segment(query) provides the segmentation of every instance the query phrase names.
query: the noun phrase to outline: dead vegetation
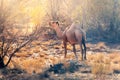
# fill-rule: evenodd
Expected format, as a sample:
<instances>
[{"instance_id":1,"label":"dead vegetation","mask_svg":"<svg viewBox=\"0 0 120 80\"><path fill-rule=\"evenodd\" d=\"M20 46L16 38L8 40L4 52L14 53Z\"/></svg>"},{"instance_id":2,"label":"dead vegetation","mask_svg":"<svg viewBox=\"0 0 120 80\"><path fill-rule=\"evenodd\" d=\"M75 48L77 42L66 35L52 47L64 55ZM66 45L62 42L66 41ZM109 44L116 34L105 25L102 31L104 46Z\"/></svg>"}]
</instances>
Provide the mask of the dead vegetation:
<instances>
[{"instance_id":1,"label":"dead vegetation","mask_svg":"<svg viewBox=\"0 0 120 80\"><path fill-rule=\"evenodd\" d=\"M120 39L120 26L119 28L120 22L120 5L119 7L120 1L118 0L68 0L13 0L0 0L0 67L3 67L0 70L0 80L81 80L120 80L120 45L119 47ZM60 25L65 26L69 26L74 21L80 23L83 27L87 34L87 60L81 62L81 56L79 46L76 46L77 53L79 62L76 62L75 57L72 51L72 48L69 43L67 47L68 54L65 60L64 56L64 47L61 41L57 37L55 31L48 26L48 22L52 20L60 21ZM61 27L63 31L67 27ZM3 68L6 64L7 62L7 67ZM37 31L33 31L35 27ZM34 34L31 34L32 30ZM40 38L37 36L40 35Z\"/></svg>"},{"instance_id":2,"label":"dead vegetation","mask_svg":"<svg viewBox=\"0 0 120 80\"><path fill-rule=\"evenodd\" d=\"M109 53L105 52L97 52L93 50L86 51L88 56L86 61L81 61L81 55L78 49L77 50L79 61L80 62L75 62L74 54L73 53L71 49L68 49L68 55L66 59L64 59L63 45L59 44L58 43L58 47L56 44L52 45L48 45L52 42L52 43L56 43L56 41L52 40L49 41L42 41L42 45L37 41L36 41L30 44L34 47L32 47L28 49L28 45L27 47L25 47L14 56L11 62L8 67L10 69L14 69L16 68L24 71L26 72L20 72L22 73L18 74L17 73L10 73L8 70L7 73L8 77L5 77L2 72L1 74L2 78L9 79L7 78L12 78L15 79L9 75L16 74L17 77L22 76L24 80L26 78L27 78L31 79L29 77L34 78L39 80L40 76L41 78L42 79L74 79L85 79L85 75L87 78L88 79L100 79L105 80L113 78L112 80L117 79L119 79L120 69L120 52L113 52ZM27 77L27 73L28 74L32 75L31 76ZM72 48L71 47L70 44L68 47ZM21 75L23 74L26 74L25 76ZM117 77L113 77L116 75L118 75ZM70 75L71 73L75 76ZM56 69L58 70L56 73ZM96 45L96 46L100 46L98 45ZM103 45L102 45L103 47L105 46ZM106 44L105 47L107 47ZM81 77L84 76L83 78ZM100 47L99 49L101 49ZM7 59L6 57L5 59ZM56 66L57 64L57 68ZM34 77L33 75L34 73ZM101 43L100 45L101 46ZM59 65L60 64L62 65ZM67 76L64 76L65 75ZM88 76L90 77L87 77Z\"/></svg>"}]
</instances>

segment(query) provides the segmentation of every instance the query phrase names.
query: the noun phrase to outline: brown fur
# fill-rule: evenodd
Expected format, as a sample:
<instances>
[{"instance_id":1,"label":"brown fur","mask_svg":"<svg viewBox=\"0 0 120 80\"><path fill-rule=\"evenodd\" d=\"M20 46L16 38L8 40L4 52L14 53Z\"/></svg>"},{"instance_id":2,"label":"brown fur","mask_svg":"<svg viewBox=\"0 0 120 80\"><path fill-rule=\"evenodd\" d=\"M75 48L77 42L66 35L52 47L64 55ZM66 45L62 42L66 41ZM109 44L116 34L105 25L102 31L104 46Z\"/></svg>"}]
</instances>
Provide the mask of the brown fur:
<instances>
[{"instance_id":1,"label":"brown fur","mask_svg":"<svg viewBox=\"0 0 120 80\"><path fill-rule=\"evenodd\" d=\"M78 59L77 54L76 56L76 51L75 44L79 44L80 46L82 56L82 60L85 59L86 59L86 49L85 38L85 34L81 28L80 27L80 26L75 23L72 23L72 25L68 27L64 30L64 31L63 33L59 27L59 23L57 22L50 22L49 25L52 26L53 30L54 28L59 38L63 39L63 42L65 50L65 58L67 53L67 47L66 49L67 45L67 41L68 42L73 46L73 51L77 59ZM83 48L84 46L84 51L83 53ZM83 47L82 46L83 44Z\"/></svg>"}]
</instances>

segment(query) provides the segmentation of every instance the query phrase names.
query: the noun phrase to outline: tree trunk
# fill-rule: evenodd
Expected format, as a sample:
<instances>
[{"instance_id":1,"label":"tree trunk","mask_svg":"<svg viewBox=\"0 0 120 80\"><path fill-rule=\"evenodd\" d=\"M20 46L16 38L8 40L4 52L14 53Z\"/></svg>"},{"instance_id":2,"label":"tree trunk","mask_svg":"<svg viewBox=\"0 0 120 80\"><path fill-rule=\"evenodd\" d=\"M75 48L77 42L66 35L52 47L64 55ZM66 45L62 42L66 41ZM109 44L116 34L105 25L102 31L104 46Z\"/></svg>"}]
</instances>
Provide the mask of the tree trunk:
<instances>
[{"instance_id":1,"label":"tree trunk","mask_svg":"<svg viewBox=\"0 0 120 80\"><path fill-rule=\"evenodd\" d=\"M0 57L0 69L5 67L4 61L3 58Z\"/></svg>"}]
</instances>

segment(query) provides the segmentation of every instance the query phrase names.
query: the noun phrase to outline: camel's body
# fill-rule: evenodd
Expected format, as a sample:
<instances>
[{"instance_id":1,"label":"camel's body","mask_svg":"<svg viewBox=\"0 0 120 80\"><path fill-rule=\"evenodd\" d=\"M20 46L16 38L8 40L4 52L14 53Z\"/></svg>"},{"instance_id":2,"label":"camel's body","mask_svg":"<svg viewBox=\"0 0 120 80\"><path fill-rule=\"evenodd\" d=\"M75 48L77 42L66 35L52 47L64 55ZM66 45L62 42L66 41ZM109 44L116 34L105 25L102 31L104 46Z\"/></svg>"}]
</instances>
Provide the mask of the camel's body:
<instances>
[{"instance_id":1,"label":"camel's body","mask_svg":"<svg viewBox=\"0 0 120 80\"><path fill-rule=\"evenodd\" d=\"M84 39L85 39L85 35L81 28L77 25L76 25L74 22L71 26L66 28L62 35L64 40L65 36L66 37L68 42L71 44L78 44L80 42L77 40Z\"/></svg>"},{"instance_id":2,"label":"camel's body","mask_svg":"<svg viewBox=\"0 0 120 80\"><path fill-rule=\"evenodd\" d=\"M73 51L76 57L77 58L75 46L75 44L79 44L80 46L81 51L82 55L82 61L84 57L85 60L86 58L86 50L85 39L85 35L81 28L76 24L74 22L69 28L68 26L62 34L62 32L59 27L59 23L57 22L51 22L50 24L56 31L59 38L63 39L63 43L65 48L65 58L67 53L67 47L66 49L67 45L66 43L69 42L72 46L73 44ZM83 56L83 51L82 44L84 47L84 53L85 53Z\"/></svg>"}]
</instances>

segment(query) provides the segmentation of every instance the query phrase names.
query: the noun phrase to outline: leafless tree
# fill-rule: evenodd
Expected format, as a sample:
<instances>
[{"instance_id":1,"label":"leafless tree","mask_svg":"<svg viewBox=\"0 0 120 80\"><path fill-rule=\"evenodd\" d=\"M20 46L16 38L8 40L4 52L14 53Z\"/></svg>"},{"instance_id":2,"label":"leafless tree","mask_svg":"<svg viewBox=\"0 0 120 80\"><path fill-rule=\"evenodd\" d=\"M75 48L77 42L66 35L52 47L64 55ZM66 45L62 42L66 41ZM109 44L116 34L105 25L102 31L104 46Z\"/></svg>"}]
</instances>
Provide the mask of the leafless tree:
<instances>
[{"instance_id":1,"label":"leafless tree","mask_svg":"<svg viewBox=\"0 0 120 80\"><path fill-rule=\"evenodd\" d=\"M22 48L26 46L26 45L34 40L38 39L39 37L39 33L40 33L38 29L36 29L33 31L34 32L28 35L20 36L16 36L20 33L18 31L17 34L14 35L10 34L12 35L6 34L6 31L4 35L4 33L0 34L0 68L4 68L4 67L8 66L8 65L10 62L15 53L16 53ZM4 63L4 58L7 57L8 57L8 59L7 63Z\"/></svg>"},{"instance_id":2,"label":"leafless tree","mask_svg":"<svg viewBox=\"0 0 120 80\"><path fill-rule=\"evenodd\" d=\"M39 27L38 25L34 26L34 30L30 33L28 34L29 33L25 32L27 34L20 34L22 31L21 30L22 27L23 29L24 24L20 25L16 20L17 19L15 19L18 15L22 17L27 17L25 16L20 14L14 15L13 16L14 11L15 10L11 11L13 9L9 9L9 7L5 7L4 4L4 0L1 0L0 3L0 68L4 68L5 67L9 65L7 64L9 64L11 60L14 55L15 54L22 48L26 46L26 45L39 37L39 33L40 33ZM5 63L4 61L5 57L8 57L8 61ZM26 20L24 21L28 21L26 19L22 18L21 21ZM20 28L16 28L20 26L21 28Z\"/></svg>"}]
</instances>

